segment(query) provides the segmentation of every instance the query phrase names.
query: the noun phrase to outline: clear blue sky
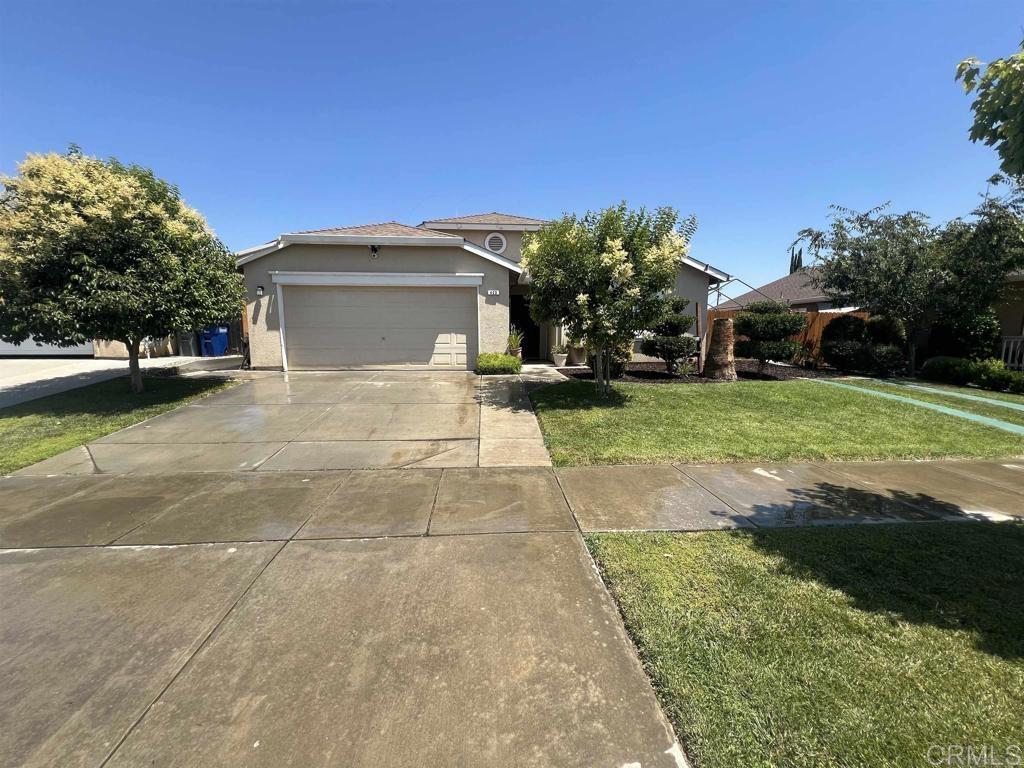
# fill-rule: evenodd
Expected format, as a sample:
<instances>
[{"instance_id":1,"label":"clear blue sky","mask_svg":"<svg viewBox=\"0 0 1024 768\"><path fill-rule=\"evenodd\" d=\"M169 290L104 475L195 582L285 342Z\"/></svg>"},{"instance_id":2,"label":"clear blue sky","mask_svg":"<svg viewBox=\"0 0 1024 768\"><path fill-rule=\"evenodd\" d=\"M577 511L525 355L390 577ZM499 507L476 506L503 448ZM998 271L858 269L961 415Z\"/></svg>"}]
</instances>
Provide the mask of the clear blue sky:
<instances>
[{"instance_id":1,"label":"clear blue sky","mask_svg":"<svg viewBox=\"0 0 1024 768\"><path fill-rule=\"evenodd\" d=\"M897 209L918 208L940 221L969 211L997 163L993 150L968 143L969 100L952 78L956 62L970 54L989 59L1015 51L1024 25L1021 2L612 3L362 2L38 2L0 1L0 170L9 173L27 152L60 151L73 141L90 153L147 165L177 185L232 249L255 245L286 231L396 219L415 224L426 218L496 210L546 217L626 200L637 205L669 204L700 217L693 255L757 284L779 276L787 269L786 249L800 227L824 224L829 202L864 208L890 199Z\"/></svg>"}]
</instances>

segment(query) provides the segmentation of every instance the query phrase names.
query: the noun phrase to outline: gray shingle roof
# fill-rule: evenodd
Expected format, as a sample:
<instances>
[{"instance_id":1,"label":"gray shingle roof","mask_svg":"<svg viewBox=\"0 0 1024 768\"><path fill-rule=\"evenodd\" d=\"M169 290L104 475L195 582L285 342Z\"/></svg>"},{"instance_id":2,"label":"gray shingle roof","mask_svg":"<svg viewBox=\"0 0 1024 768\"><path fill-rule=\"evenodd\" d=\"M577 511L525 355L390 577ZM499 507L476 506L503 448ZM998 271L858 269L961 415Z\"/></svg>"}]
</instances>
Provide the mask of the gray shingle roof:
<instances>
[{"instance_id":1,"label":"gray shingle roof","mask_svg":"<svg viewBox=\"0 0 1024 768\"><path fill-rule=\"evenodd\" d=\"M337 227L297 232L290 234L326 234L372 236L396 236L421 237L453 237L453 235L420 227L416 227L392 221L381 223L342 227Z\"/></svg>"},{"instance_id":2,"label":"gray shingle roof","mask_svg":"<svg viewBox=\"0 0 1024 768\"><path fill-rule=\"evenodd\" d=\"M457 217L430 219L425 220L434 223L469 224L528 225L542 225L548 222L542 219L519 216L494 212Z\"/></svg>"},{"instance_id":3,"label":"gray shingle roof","mask_svg":"<svg viewBox=\"0 0 1024 768\"><path fill-rule=\"evenodd\" d=\"M780 301L786 301L792 304L827 299L822 290L814 284L813 279L818 270L814 267L808 267L764 285L753 291L747 292L731 300L718 305L718 309L739 309L752 302L769 299Z\"/></svg>"}]
</instances>

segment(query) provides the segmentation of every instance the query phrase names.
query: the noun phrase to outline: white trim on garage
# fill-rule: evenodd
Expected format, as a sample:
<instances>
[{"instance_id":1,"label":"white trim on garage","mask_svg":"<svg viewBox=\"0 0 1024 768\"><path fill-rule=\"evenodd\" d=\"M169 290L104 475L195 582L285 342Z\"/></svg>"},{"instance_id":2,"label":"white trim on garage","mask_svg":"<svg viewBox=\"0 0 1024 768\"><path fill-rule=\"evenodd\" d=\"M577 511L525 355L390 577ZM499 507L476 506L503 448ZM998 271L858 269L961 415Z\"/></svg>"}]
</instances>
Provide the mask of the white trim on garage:
<instances>
[{"instance_id":1,"label":"white trim on garage","mask_svg":"<svg viewBox=\"0 0 1024 768\"><path fill-rule=\"evenodd\" d=\"M286 285L381 286L438 287L471 287L483 285L484 273L401 273L397 272L379 273L338 272L284 271L270 271L271 279L275 284Z\"/></svg>"},{"instance_id":2,"label":"white trim on garage","mask_svg":"<svg viewBox=\"0 0 1024 768\"><path fill-rule=\"evenodd\" d=\"M271 278L275 285L282 361L282 371L288 372L284 299L283 287L287 285L306 286L353 286L376 287L398 286L415 287L478 287L483 284L484 273L395 273L322 272L302 271L270 271ZM480 342L480 313L478 296L476 304L477 348Z\"/></svg>"},{"instance_id":3,"label":"white trim on garage","mask_svg":"<svg viewBox=\"0 0 1024 768\"><path fill-rule=\"evenodd\" d=\"M276 283L276 289L277 309L279 320L279 337L281 349L282 363L282 370L287 373L288 369L284 306L283 283Z\"/></svg>"}]
</instances>

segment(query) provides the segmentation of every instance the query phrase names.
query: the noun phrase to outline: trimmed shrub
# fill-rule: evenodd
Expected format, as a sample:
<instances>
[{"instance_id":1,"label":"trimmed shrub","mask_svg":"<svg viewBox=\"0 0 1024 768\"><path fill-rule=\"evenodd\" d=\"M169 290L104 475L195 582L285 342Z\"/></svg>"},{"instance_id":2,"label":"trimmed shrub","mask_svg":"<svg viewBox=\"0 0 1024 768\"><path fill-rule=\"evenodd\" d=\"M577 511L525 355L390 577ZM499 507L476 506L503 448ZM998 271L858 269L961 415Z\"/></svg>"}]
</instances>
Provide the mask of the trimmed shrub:
<instances>
[{"instance_id":1,"label":"trimmed shrub","mask_svg":"<svg viewBox=\"0 0 1024 768\"><path fill-rule=\"evenodd\" d=\"M985 389L999 391L1006 390L1013 378L1013 372L1006 368L1002 361L994 359L989 359L982 361L973 362L971 366L971 382Z\"/></svg>"},{"instance_id":2,"label":"trimmed shrub","mask_svg":"<svg viewBox=\"0 0 1024 768\"><path fill-rule=\"evenodd\" d=\"M902 346L906 344L907 338L905 329L901 321L881 315L869 317L864 323L866 338L870 343L878 345Z\"/></svg>"},{"instance_id":3,"label":"trimmed shrub","mask_svg":"<svg viewBox=\"0 0 1024 768\"><path fill-rule=\"evenodd\" d=\"M821 339L822 346L827 343L849 341L864 342L867 336L865 320L855 315L843 314L830 321L822 330Z\"/></svg>"},{"instance_id":4,"label":"trimmed shrub","mask_svg":"<svg viewBox=\"0 0 1024 768\"><path fill-rule=\"evenodd\" d=\"M620 379L625 373L627 365L632 360L633 350L633 343L627 343L610 350L610 373L611 379Z\"/></svg>"},{"instance_id":5,"label":"trimmed shrub","mask_svg":"<svg viewBox=\"0 0 1024 768\"><path fill-rule=\"evenodd\" d=\"M806 324L806 315L791 312L786 302L766 301L752 302L734 318L734 328L736 333L747 338L736 344L736 355L748 356L757 359L762 370L768 359L784 362L790 362L800 351L800 344L790 338L802 331Z\"/></svg>"},{"instance_id":6,"label":"trimmed shrub","mask_svg":"<svg viewBox=\"0 0 1024 768\"><path fill-rule=\"evenodd\" d=\"M1024 394L1024 372L1013 371L1006 368L1002 361L995 359L989 359L982 361L974 361L963 358L941 356L928 359L922 368L920 376L927 380L963 386L969 384L993 391L1007 391L1017 394Z\"/></svg>"},{"instance_id":7,"label":"trimmed shrub","mask_svg":"<svg viewBox=\"0 0 1024 768\"><path fill-rule=\"evenodd\" d=\"M906 342L906 334L901 322L882 316L873 316L866 320L854 315L843 315L831 321L822 331L821 351L823 359L834 368L846 371L863 371L888 376L902 369L905 365L903 346Z\"/></svg>"},{"instance_id":8,"label":"trimmed shrub","mask_svg":"<svg viewBox=\"0 0 1024 768\"><path fill-rule=\"evenodd\" d=\"M888 377L902 370L906 364L903 348L894 344L876 344L868 346L867 351L869 355L872 370L880 376Z\"/></svg>"},{"instance_id":9,"label":"trimmed shrub","mask_svg":"<svg viewBox=\"0 0 1024 768\"><path fill-rule=\"evenodd\" d=\"M1002 336L1001 325L997 316L991 309L973 316L952 321L938 321L932 325L927 348L929 355L961 357L976 360L985 360L998 355Z\"/></svg>"},{"instance_id":10,"label":"trimmed shrub","mask_svg":"<svg viewBox=\"0 0 1024 768\"><path fill-rule=\"evenodd\" d=\"M694 322L694 316L683 314L690 301L681 297L673 296L667 301L665 314L659 323L650 329L650 336L642 340L640 347L643 354L662 359L665 363L667 372L674 375L681 365L697 350L698 342L696 338L685 335Z\"/></svg>"},{"instance_id":11,"label":"trimmed shrub","mask_svg":"<svg viewBox=\"0 0 1024 768\"><path fill-rule=\"evenodd\" d=\"M842 371L863 371L870 367L869 345L857 340L835 340L821 343L822 358L831 366Z\"/></svg>"},{"instance_id":12,"label":"trimmed shrub","mask_svg":"<svg viewBox=\"0 0 1024 768\"><path fill-rule=\"evenodd\" d=\"M495 353L482 353L477 356L475 371L478 375L518 374L522 371L522 360L509 354Z\"/></svg>"},{"instance_id":13,"label":"trimmed shrub","mask_svg":"<svg viewBox=\"0 0 1024 768\"><path fill-rule=\"evenodd\" d=\"M970 361L963 358L947 356L936 356L926 360L920 371L920 377L927 380L963 386L970 382L972 374L972 366Z\"/></svg>"},{"instance_id":14,"label":"trimmed shrub","mask_svg":"<svg viewBox=\"0 0 1024 768\"><path fill-rule=\"evenodd\" d=\"M641 351L646 355L659 358L665 362L667 372L674 375L686 360L696 352L699 340L691 336L655 336L641 340Z\"/></svg>"}]
</instances>

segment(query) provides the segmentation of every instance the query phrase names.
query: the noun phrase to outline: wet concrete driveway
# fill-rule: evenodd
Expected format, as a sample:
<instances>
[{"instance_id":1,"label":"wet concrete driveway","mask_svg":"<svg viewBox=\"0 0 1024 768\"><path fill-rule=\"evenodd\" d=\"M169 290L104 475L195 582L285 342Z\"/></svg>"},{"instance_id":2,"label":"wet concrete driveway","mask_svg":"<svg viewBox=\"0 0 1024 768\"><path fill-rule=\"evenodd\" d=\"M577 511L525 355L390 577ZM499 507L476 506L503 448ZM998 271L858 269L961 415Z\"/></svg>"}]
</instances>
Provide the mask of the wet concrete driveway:
<instances>
[{"instance_id":1,"label":"wet concrete driveway","mask_svg":"<svg viewBox=\"0 0 1024 768\"><path fill-rule=\"evenodd\" d=\"M549 468L463 468L358 471L197 473L187 474L0 478L0 650L4 662L0 695L0 754L5 764L31 766L407 766L418 765L511 766L679 766L679 748L588 554L554 474Z\"/></svg>"},{"instance_id":2,"label":"wet concrete driveway","mask_svg":"<svg viewBox=\"0 0 1024 768\"><path fill-rule=\"evenodd\" d=\"M245 381L235 387L125 429L23 470L18 474L120 473L260 471L265 472L358 469L505 466L550 466L550 461L523 383L518 376L486 378L460 372L373 372L282 373Z\"/></svg>"},{"instance_id":3,"label":"wet concrete driveway","mask_svg":"<svg viewBox=\"0 0 1024 768\"><path fill-rule=\"evenodd\" d=\"M3 764L31 766L610 766L682 766L686 763L579 534L591 530L683 530L930 521L1024 519L1024 464L1013 461L632 467L427 467L361 470L332 469L174 472L140 458L130 464L139 473L26 475L0 478L0 753ZM279 436L318 425L322 436L367 434L368 421L322 420L307 402L245 403L248 398L316 397L319 390L265 385L228 391L228 401L186 409L180 425L246 436L217 409L266 407L254 428ZM189 466L188 453L201 444L173 441L183 433L154 418L159 443L133 442L136 428L100 445L136 451L158 444ZM534 440L516 405L496 414L490 427L524 435L505 440ZM465 386L465 406L483 407L486 396L515 405L515 387L485 394ZM327 410L343 405L345 395L381 398L379 388L341 387ZM453 397L429 387L421 398Z\"/></svg>"}]
</instances>

